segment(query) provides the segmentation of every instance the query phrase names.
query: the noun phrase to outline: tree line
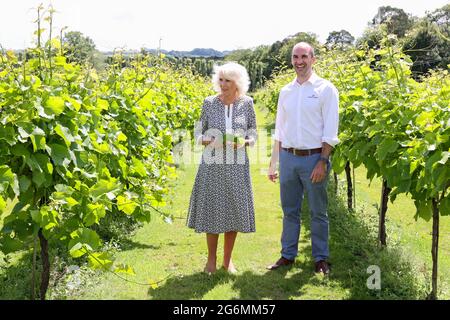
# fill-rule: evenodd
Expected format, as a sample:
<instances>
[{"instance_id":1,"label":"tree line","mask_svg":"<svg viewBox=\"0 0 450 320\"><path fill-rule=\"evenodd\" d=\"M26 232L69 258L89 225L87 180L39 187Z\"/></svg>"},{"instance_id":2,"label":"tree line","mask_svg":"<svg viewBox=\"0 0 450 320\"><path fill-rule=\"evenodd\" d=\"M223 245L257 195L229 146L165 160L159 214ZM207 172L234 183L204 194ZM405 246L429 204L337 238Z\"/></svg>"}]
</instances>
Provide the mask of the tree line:
<instances>
[{"instance_id":1,"label":"tree line","mask_svg":"<svg viewBox=\"0 0 450 320\"><path fill-rule=\"evenodd\" d=\"M346 50L350 48L358 48L367 47L373 49L380 48L380 44L386 34L393 35L405 54L411 57L413 64L411 68L414 78L418 80L421 75L426 74L431 70L441 68L445 69L450 62L450 3L431 12L427 12L424 17L417 17L407 13L402 9L389 6L383 6L378 8L377 12L369 22L367 27L362 36L357 39L345 29L331 31L323 45L319 42L317 34L310 32L298 32L270 45L261 45L254 48L242 49L232 51L224 57L181 57L167 56L167 60L180 67L189 67L196 73L203 76L210 76L214 65L227 61L235 61L245 66L248 70L251 82L250 90L254 91L264 85L266 81L285 69L290 67L290 60L291 50L294 44L301 41L306 41L317 47L324 47L328 49ZM106 56L97 50L93 41L78 31L69 31L62 37L69 62L90 63L97 68L103 67L105 63L111 63L111 57ZM141 53L152 54L142 48Z\"/></svg>"}]
</instances>

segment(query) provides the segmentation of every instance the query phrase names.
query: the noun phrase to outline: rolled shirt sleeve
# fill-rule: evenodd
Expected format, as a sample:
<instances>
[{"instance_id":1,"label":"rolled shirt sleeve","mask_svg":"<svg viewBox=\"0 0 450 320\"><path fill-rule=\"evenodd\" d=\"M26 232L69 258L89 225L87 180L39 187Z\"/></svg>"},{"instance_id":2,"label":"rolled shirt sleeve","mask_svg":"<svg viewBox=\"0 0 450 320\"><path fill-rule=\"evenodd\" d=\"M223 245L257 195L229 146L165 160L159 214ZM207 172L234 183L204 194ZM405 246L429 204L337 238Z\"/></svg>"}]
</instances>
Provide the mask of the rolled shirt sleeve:
<instances>
[{"instance_id":1,"label":"rolled shirt sleeve","mask_svg":"<svg viewBox=\"0 0 450 320\"><path fill-rule=\"evenodd\" d=\"M339 117L339 95L338 90L332 85L327 87L324 99L322 110L322 115L324 122L322 141L328 144L333 147L339 143L338 135Z\"/></svg>"},{"instance_id":2,"label":"rolled shirt sleeve","mask_svg":"<svg viewBox=\"0 0 450 320\"><path fill-rule=\"evenodd\" d=\"M277 108L275 127L274 139L278 141L282 141L284 140L283 133L283 123L285 115L284 110L281 103L282 98L282 94L281 91L278 99Z\"/></svg>"}]
</instances>

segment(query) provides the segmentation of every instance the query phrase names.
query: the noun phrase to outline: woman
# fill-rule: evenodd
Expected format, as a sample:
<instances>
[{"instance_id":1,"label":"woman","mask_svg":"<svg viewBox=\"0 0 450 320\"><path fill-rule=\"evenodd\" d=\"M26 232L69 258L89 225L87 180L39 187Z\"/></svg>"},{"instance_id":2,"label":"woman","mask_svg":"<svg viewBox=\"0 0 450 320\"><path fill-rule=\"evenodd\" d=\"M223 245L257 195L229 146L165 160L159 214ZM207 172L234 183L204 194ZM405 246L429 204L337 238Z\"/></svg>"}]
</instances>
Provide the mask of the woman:
<instances>
[{"instance_id":1,"label":"woman","mask_svg":"<svg viewBox=\"0 0 450 320\"><path fill-rule=\"evenodd\" d=\"M198 142L205 146L191 195L187 225L196 231L206 233L208 253L208 259L204 271L210 274L216 271L216 256L219 234L224 232L224 243L223 268L231 273L237 272L231 258L236 237L238 232L255 232L255 225L253 197L246 146L253 146L256 140L256 121L252 98L245 95L249 86L249 78L246 69L237 63L230 62L221 66L215 66L212 79L215 90L218 94L205 99L201 113L200 124L197 128L196 137ZM233 139L231 135L240 136L240 139Z\"/></svg>"}]
</instances>

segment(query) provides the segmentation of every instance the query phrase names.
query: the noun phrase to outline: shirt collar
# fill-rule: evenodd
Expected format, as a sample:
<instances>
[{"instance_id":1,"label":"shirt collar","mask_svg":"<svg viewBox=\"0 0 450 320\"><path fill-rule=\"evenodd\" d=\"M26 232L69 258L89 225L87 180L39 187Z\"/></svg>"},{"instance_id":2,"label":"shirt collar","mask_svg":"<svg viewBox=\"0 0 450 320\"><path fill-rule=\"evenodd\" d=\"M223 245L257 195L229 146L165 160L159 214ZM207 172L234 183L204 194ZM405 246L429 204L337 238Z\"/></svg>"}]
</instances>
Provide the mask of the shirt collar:
<instances>
[{"instance_id":1,"label":"shirt collar","mask_svg":"<svg viewBox=\"0 0 450 320\"><path fill-rule=\"evenodd\" d=\"M314 71L313 71L309 79L303 83L309 83L313 85L320 79L316 74ZM292 81L292 85L296 85L300 86L301 85L297 82L297 78L296 78Z\"/></svg>"}]
</instances>

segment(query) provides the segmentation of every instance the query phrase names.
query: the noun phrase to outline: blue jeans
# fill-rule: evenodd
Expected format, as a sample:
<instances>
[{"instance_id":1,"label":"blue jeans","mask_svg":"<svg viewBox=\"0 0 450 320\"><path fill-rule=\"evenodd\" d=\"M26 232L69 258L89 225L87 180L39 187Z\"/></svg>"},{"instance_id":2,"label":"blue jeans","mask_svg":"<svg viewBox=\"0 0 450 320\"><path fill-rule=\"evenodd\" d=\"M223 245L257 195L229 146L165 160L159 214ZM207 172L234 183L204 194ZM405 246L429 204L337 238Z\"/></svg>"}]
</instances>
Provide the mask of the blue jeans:
<instances>
[{"instance_id":1,"label":"blue jeans","mask_svg":"<svg viewBox=\"0 0 450 320\"><path fill-rule=\"evenodd\" d=\"M327 207L328 201L326 188L330 166L329 162L327 168L327 175L325 179L319 183L312 183L310 178L311 174L319 159L320 153L307 156L297 156L282 149L280 152L280 189L281 203L283 211L283 228L281 240L282 249L281 254L285 259L294 260L298 253L298 244L300 232L302 203L305 190L307 195L309 207L311 214L311 232L312 254L315 262L328 259L329 254L328 240L329 230L329 224L327 212Z\"/></svg>"}]
</instances>

